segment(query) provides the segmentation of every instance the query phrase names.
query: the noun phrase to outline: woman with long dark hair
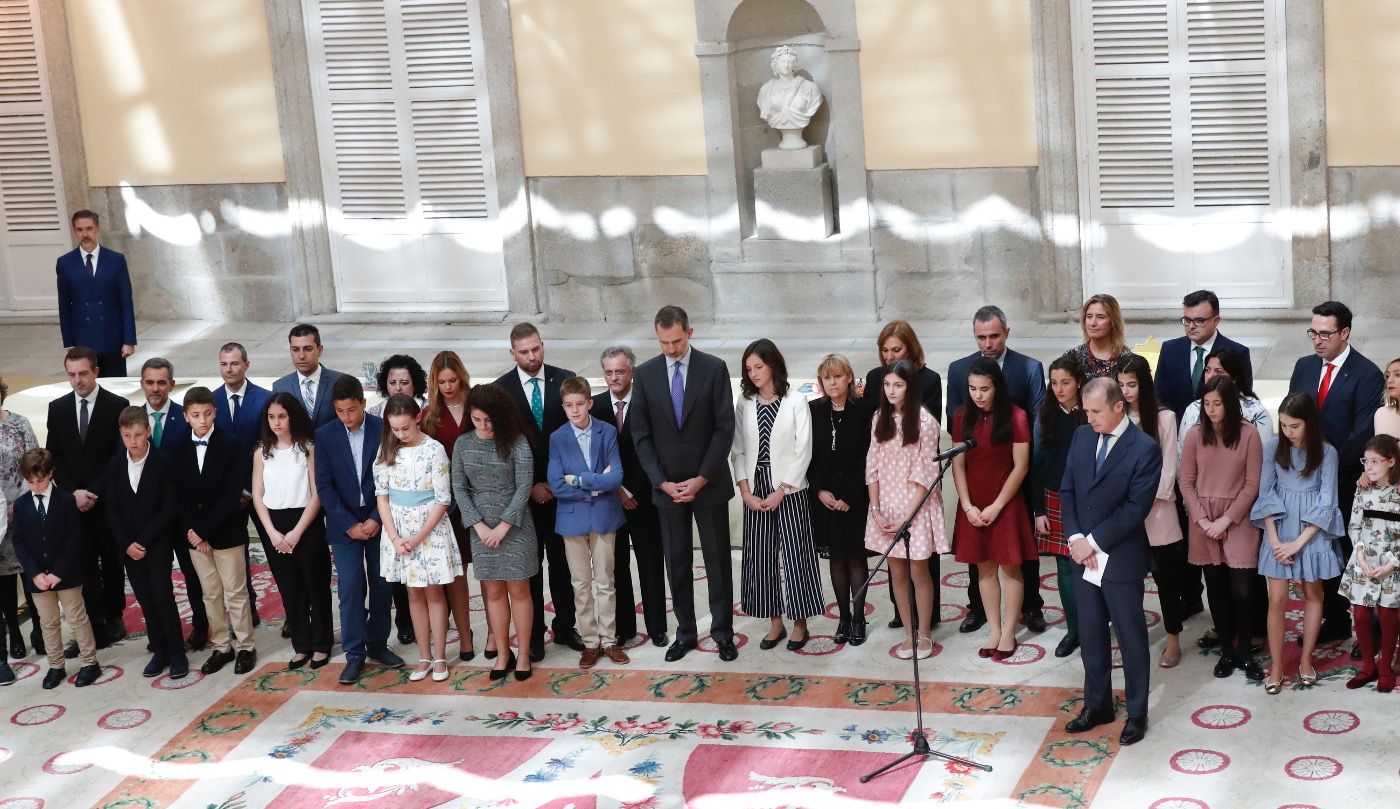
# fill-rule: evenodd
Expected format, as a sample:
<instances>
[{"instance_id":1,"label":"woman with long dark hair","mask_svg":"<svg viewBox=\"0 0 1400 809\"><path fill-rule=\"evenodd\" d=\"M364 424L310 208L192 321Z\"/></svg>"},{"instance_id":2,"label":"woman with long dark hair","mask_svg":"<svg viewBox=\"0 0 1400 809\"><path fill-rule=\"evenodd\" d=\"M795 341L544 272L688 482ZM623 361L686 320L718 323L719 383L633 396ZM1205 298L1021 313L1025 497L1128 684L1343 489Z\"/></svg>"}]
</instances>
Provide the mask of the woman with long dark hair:
<instances>
[{"instance_id":1,"label":"woman with long dark hair","mask_svg":"<svg viewBox=\"0 0 1400 809\"><path fill-rule=\"evenodd\" d=\"M1252 389L1245 386L1244 356L1228 348L1216 348L1206 356L1202 385L1219 376L1225 376L1231 379L1240 399L1239 405L1242 419L1253 426L1259 434L1261 452L1265 444L1275 436L1272 418L1269 410L1260 400ZM1183 413L1178 430L1177 443L1179 456L1187 432L1201 420L1201 399L1189 403Z\"/></svg>"},{"instance_id":2,"label":"woman with long dark hair","mask_svg":"<svg viewBox=\"0 0 1400 809\"><path fill-rule=\"evenodd\" d=\"M1039 417L1038 443L1033 458L1031 493L1038 552L1056 557L1057 586L1066 620L1066 634L1054 651L1056 657L1067 657L1079 647L1077 604L1074 587L1075 576L1061 518L1059 491L1064 475L1069 450L1075 429L1088 422L1080 405L1080 393L1086 381L1080 373L1078 363L1071 357L1062 356L1049 364L1047 392Z\"/></svg>"}]
</instances>

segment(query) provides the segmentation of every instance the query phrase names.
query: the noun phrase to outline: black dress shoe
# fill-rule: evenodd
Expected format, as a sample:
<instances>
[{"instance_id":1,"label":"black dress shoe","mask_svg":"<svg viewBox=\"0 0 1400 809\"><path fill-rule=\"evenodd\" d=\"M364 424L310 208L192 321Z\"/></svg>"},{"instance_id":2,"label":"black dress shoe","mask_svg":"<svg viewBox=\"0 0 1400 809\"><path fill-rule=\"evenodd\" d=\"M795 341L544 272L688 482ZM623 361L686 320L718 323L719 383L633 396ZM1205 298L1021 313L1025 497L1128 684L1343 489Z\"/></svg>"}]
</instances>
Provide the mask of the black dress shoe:
<instances>
[{"instance_id":1,"label":"black dress shoe","mask_svg":"<svg viewBox=\"0 0 1400 809\"><path fill-rule=\"evenodd\" d=\"M238 651L236 654L236 660L234 670L234 674L245 674L250 672L254 669L256 662L256 651Z\"/></svg>"},{"instance_id":2,"label":"black dress shoe","mask_svg":"<svg viewBox=\"0 0 1400 809\"><path fill-rule=\"evenodd\" d=\"M774 648L788 636L785 628L776 638L763 638L760 642L760 649L765 650L770 650Z\"/></svg>"},{"instance_id":3,"label":"black dress shoe","mask_svg":"<svg viewBox=\"0 0 1400 809\"><path fill-rule=\"evenodd\" d=\"M191 632L187 641L187 646L190 651L200 651L206 647L208 643L208 627L195 627Z\"/></svg>"},{"instance_id":4,"label":"black dress shoe","mask_svg":"<svg viewBox=\"0 0 1400 809\"><path fill-rule=\"evenodd\" d=\"M853 646L859 646L864 644L867 638L867 622L862 618L853 620L850 632L849 644Z\"/></svg>"},{"instance_id":5,"label":"black dress shoe","mask_svg":"<svg viewBox=\"0 0 1400 809\"><path fill-rule=\"evenodd\" d=\"M851 619L843 618L838 621L838 625L835 633L833 637L833 641L838 644L846 644L849 640Z\"/></svg>"},{"instance_id":6,"label":"black dress shoe","mask_svg":"<svg viewBox=\"0 0 1400 809\"><path fill-rule=\"evenodd\" d=\"M489 679L493 681L499 681L505 679L509 672L514 669L516 662L516 656L512 651L507 658L505 667L500 669L492 668L489 672Z\"/></svg>"},{"instance_id":7,"label":"black dress shoe","mask_svg":"<svg viewBox=\"0 0 1400 809\"><path fill-rule=\"evenodd\" d=\"M102 670L100 666L96 664L82 666L75 677L75 687L85 687L91 685L100 677Z\"/></svg>"},{"instance_id":8,"label":"black dress shoe","mask_svg":"<svg viewBox=\"0 0 1400 809\"><path fill-rule=\"evenodd\" d=\"M685 657L687 653L695 649L697 645L695 642L687 642L678 639L668 648L665 657L666 662L675 662Z\"/></svg>"},{"instance_id":9,"label":"black dress shoe","mask_svg":"<svg viewBox=\"0 0 1400 809\"><path fill-rule=\"evenodd\" d=\"M1076 717L1068 722L1064 728L1067 733L1081 733L1102 725L1112 723L1116 717L1112 709L1093 710L1085 707Z\"/></svg>"},{"instance_id":10,"label":"black dress shoe","mask_svg":"<svg viewBox=\"0 0 1400 809\"><path fill-rule=\"evenodd\" d=\"M67 659L75 659L78 657L79 651L76 641L69 641L64 650L64 657Z\"/></svg>"},{"instance_id":11,"label":"black dress shoe","mask_svg":"<svg viewBox=\"0 0 1400 809\"><path fill-rule=\"evenodd\" d=\"M1029 612L1023 614L1023 621L1025 625L1031 632L1038 633L1043 633L1047 628L1047 624L1042 611L1038 610Z\"/></svg>"},{"instance_id":12,"label":"black dress shoe","mask_svg":"<svg viewBox=\"0 0 1400 809\"><path fill-rule=\"evenodd\" d=\"M289 623L284 622L279 635L284 639L290 639L292 636L292 629Z\"/></svg>"},{"instance_id":13,"label":"black dress shoe","mask_svg":"<svg viewBox=\"0 0 1400 809\"><path fill-rule=\"evenodd\" d=\"M668 642L667 634L664 631L651 636L652 645L656 647L663 647L667 646Z\"/></svg>"},{"instance_id":14,"label":"black dress shoe","mask_svg":"<svg viewBox=\"0 0 1400 809\"><path fill-rule=\"evenodd\" d=\"M205 675L211 675L216 673L230 663L234 661L236 655L231 651L222 651L216 650L211 653L209 657L201 667L201 672Z\"/></svg>"},{"instance_id":15,"label":"black dress shoe","mask_svg":"<svg viewBox=\"0 0 1400 809\"><path fill-rule=\"evenodd\" d=\"M967 634L977 631L986 625L987 620L985 615L969 612L960 624L958 628L959 633Z\"/></svg>"},{"instance_id":16,"label":"black dress shoe","mask_svg":"<svg viewBox=\"0 0 1400 809\"><path fill-rule=\"evenodd\" d=\"M634 632L625 635L619 634L616 639L614 644L621 648L624 648L636 638L636 633Z\"/></svg>"},{"instance_id":17,"label":"black dress shoe","mask_svg":"<svg viewBox=\"0 0 1400 809\"><path fill-rule=\"evenodd\" d=\"M355 684L362 673L364 668L364 661L356 659L347 662L340 675L338 681L342 685L351 685Z\"/></svg>"},{"instance_id":18,"label":"black dress shoe","mask_svg":"<svg viewBox=\"0 0 1400 809\"><path fill-rule=\"evenodd\" d=\"M543 660L545 655L545 645L542 637L537 640L532 639L530 645L530 658L532 662L539 662Z\"/></svg>"},{"instance_id":19,"label":"black dress shoe","mask_svg":"<svg viewBox=\"0 0 1400 809\"><path fill-rule=\"evenodd\" d=\"M570 629L560 632L555 632L553 643L563 645L577 652L582 652L585 648L583 641L579 633L574 629Z\"/></svg>"},{"instance_id":20,"label":"black dress shoe","mask_svg":"<svg viewBox=\"0 0 1400 809\"><path fill-rule=\"evenodd\" d=\"M1232 676L1236 668L1236 662L1234 657L1229 655L1222 655L1213 670L1214 677L1223 679Z\"/></svg>"},{"instance_id":21,"label":"black dress shoe","mask_svg":"<svg viewBox=\"0 0 1400 809\"><path fill-rule=\"evenodd\" d=\"M0 686L6 686L11 685L18 679L7 662L0 661Z\"/></svg>"},{"instance_id":22,"label":"black dress shoe","mask_svg":"<svg viewBox=\"0 0 1400 809\"><path fill-rule=\"evenodd\" d=\"M395 669L402 668L405 664L404 660L392 650L386 648L377 652L371 652L368 657L386 668Z\"/></svg>"},{"instance_id":23,"label":"black dress shoe","mask_svg":"<svg viewBox=\"0 0 1400 809\"><path fill-rule=\"evenodd\" d=\"M719 660L726 662L731 662L737 659L738 655L738 651L736 646L732 640L718 644Z\"/></svg>"},{"instance_id":24,"label":"black dress shoe","mask_svg":"<svg viewBox=\"0 0 1400 809\"><path fill-rule=\"evenodd\" d=\"M1261 681L1265 679L1265 672L1256 659L1252 657L1247 657L1238 665L1244 672L1248 679L1254 681Z\"/></svg>"},{"instance_id":25,"label":"black dress shoe","mask_svg":"<svg viewBox=\"0 0 1400 809\"><path fill-rule=\"evenodd\" d=\"M22 659L28 654L24 642L23 633L17 630L10 633L9 642L9 654L12 659Z\"/></svg>"},{"instance_id":26,"label":"black dress shoe","mask_svg":"<svg viewBox=\"0 0 1400 809\"><path fill-rule=\"evenodd\" d=\"M142 676L146 678L153 678L159 676L169 665L169 659L163 655L155 655L150 660L143 670Z\"/></svg>"},{"instance_id":27,"label":"black dress shoe","mask_svg":"<svg viewBox=\"0 0 1400 809\"><path fill-rule=\"evenodd\" d=\"M887 624L888 628L895 629L903 628L902 620L897 613Z\"/></svg>"},{"instance_id":28,"label":"black dress shoe","mask_svg":"<svg viewBox=\"0 0 1400 809\"><path fill-rule=\"evenodd\" d=\"M1075 635L1067 635L1059 642L1054 651L1054 657L1061 658L1067 657L1074 653L1079 647L1079 638Z\"/></svg>"},{"instance_id":29,"label":"black dress shoe","mask_svg":"<svg viewBox=\"0 0 1400 809\"><path fill-rule=\"evenodd\" d=\"M122 622L116 621L109 625L107 633L107 640L109 645L121 642L127 638L127 632Z\"/></svg>"},{"instance_id":30,"label":"black dress shoe","mask_svg":"<svg viewBox=\"0 0 1400 809\"><path fill-rule=\"evenodd\" d=\"M55 688L66 679L66 669L60 668L50 668L44 678L42 685L43 689L48 690Z\"/></svg>"},{"instance_id":31,"label":"black dress shoe","mask_svg":"<svg viewBox=\"0 0 1400 809\"><path fill-rule=\"evenodd\" d=\"M414 633L411 629L398 631L397 637L401 645L409 645L415 643L415 637Z\"/></svg>"},{"instance_id":32,"label":"black dress shoe","mask_svg":"<svg viewBox=\"0 0 1400 809\"><path fill-rule=\"evenodd\" d=\"M1120 744L1125 746L1134 744L1145 738L1148 724L1148 717L1128 717L1120 734Z\"/></svg>"}]
</instances>

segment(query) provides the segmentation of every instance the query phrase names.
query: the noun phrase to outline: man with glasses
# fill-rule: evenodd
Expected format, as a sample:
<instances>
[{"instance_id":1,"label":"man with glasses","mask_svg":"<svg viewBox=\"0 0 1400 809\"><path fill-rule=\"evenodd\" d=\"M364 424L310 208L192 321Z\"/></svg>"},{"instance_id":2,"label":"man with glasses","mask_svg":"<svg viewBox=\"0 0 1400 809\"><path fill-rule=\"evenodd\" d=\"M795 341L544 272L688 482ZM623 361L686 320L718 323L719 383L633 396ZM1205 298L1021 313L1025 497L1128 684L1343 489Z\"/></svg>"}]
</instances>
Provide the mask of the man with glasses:
<instances>
[{"instance_id":1,"label":"man with glasses","mask_svg":"<svg viewBox=\"0 0 1400 809\"><path fill-rule=\"evenodd\" d=\"M1314 353L1297 360L1288 390L1313 395L1317 401L1323 435L1338 453L1338 503L1343 515L1349 519L1357 481L1362 471L1361 459L1366 442L1372 437L1374 412L1380 406L1385 384L1383 375L1377 366L1349 344L1353 314L1344 303L1328 301L1313 308L1311 326L1306 333L1312 341ZM1338 578L1326 582L1323 623L1318 642L1323 643L1344 640L1352 635L1348 600L1337 593ZM1349 558L1352 548L1348 536L1339 539L1343 558Z\"/></svg>"},{"instance_id":2,"label":"man with glasses","mask_svg":"<svg viewBox=\"0 0 1400 809\"><path fill-rule=\"evenodd\" d=\"M1185 296L1183 300L1183 315L1180 319L1185 331L1185 335L1163 343L1156 369L1155 386L1161 404L1173 411L1179 421L1188 405L1199 397L1204 381L1206 359L1215 348L1229 348L1243 357L1246 377L1242 380L1244 389L1252 389L1252 366L1248 348L1218 332L1221 319L1219 301L1214 291L1198 290Z\"/></svg>"}]
</instances>

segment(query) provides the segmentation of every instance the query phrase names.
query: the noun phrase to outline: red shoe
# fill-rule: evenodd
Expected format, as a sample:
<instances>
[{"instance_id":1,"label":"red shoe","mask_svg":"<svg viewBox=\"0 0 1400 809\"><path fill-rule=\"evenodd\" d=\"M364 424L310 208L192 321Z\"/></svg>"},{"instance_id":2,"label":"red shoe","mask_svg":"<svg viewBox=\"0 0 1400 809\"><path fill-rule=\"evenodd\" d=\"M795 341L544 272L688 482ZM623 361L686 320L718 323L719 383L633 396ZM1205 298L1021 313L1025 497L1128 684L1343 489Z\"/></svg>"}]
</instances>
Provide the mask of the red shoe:
<instances>
[{"instance_id":1,"label":"red shoe","mask_svg":"<svg viewBox=\"0 0 1400 809\"><path fill-rule=\"evenodd\" d=\"M1377 691L1381 693L1389 693L1394 690L1396 683L1396 678L1394 674L1379 675L1377 686Z\"/></svg>"},{"instance_id":2,"label":"red shoe","mask_svg":"<svg viewBox=\"0 0 1400 809\"><path fill-rule=\"evenodd\" d=\"M995 650L992 656L993 661L1000 661L1005 660L1014 655L1018 647L1018 644L1013 644L1013 648L1010 650Z\"/></svg>"},{"instance_id":3,"label":"red shoe","mask_svg":"<svg viewBox=\"0 0 1400 809\"><path fill-rule=\"evenodd\" d=\"M997 653L995 648L980 648L978 651L979 658L993 658L996 653Z\"/></svg>"},{"instance_id":4,"label":"red shoe","mask_svg":"<svg viewBox=\"0 0 1400 809\"><path fill-rule=\"evenodd\" d=\"M1349 689L1358 689L1378 679L1378 670L1373 667L1368 669L1364 669L1347 681L1345 685Z\"/></svg>"}]
</instances>

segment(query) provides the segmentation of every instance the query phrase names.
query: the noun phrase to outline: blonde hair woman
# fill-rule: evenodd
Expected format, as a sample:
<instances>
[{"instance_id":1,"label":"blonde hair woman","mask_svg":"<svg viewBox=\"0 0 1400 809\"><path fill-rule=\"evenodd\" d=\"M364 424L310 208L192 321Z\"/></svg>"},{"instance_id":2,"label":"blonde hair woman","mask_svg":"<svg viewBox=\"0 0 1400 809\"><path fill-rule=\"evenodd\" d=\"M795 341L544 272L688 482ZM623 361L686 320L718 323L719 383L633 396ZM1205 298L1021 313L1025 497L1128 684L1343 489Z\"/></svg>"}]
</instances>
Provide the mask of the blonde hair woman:
<instances>
[{"instance_id":1,"label":"blonde hair woman","mask_svg":"<svg viewBox=\"0 0 1400 809\"><path fill-rule=\"evenodd\" d=\"M1080 322L1084 343L1071 349L1065 355L1074 359L1078 366L1082 377L1089 379L1104 377L1112 380L1116 379L1119 367L1131 354L1126 345L1126 330L1121 308L1113 295L1101 293L1089 297L1081 307Z\"/></svg>"}]
</instances>

